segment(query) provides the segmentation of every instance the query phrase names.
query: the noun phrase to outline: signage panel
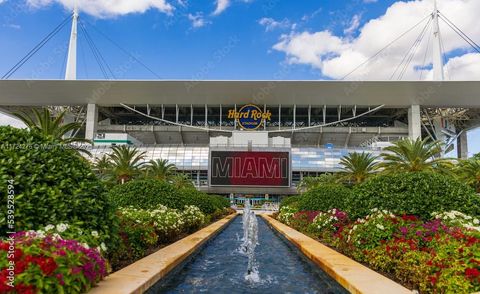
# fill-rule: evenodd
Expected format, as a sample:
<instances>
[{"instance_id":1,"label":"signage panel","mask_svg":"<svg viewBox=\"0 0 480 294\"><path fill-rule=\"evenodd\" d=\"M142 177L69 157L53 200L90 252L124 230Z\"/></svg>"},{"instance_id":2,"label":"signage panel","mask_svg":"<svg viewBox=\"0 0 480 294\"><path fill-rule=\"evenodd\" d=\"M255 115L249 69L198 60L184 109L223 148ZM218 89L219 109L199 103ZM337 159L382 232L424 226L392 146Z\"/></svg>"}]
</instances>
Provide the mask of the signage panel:
<instances>
[{"instance_id":1,"label":"signage panel","mask_svg":"<svg viewBox=\"0 0 480 294\"><path fill-rule=\"evenodd\" d=\"M290 156L289 152L269 152L264 151L260 152L254 151L211 151L210 158L210 186L232 186L273 187L290 187Z\"/></svg>"}]
</instances>

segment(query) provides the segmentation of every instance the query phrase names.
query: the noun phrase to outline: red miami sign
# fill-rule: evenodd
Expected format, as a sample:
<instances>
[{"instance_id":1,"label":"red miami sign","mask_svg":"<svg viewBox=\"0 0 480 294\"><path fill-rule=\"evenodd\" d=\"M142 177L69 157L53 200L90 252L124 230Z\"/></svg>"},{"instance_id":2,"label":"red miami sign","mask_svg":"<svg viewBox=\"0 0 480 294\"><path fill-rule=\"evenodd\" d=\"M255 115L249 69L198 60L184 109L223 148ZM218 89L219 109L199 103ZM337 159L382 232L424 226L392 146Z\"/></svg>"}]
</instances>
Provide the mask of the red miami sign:
<instances>
[{"instance_id":1,"label":"red miami sign","mask_svg":"<svg viewBox=\"0 0 480 294\"><path fill-rule=\"evenodd\" d=\"M280 187L290 187L290 157L289 152L258 152L236 151L211 151L210 164L210 186L251 186Z\"/></svg>"}]
</instances>

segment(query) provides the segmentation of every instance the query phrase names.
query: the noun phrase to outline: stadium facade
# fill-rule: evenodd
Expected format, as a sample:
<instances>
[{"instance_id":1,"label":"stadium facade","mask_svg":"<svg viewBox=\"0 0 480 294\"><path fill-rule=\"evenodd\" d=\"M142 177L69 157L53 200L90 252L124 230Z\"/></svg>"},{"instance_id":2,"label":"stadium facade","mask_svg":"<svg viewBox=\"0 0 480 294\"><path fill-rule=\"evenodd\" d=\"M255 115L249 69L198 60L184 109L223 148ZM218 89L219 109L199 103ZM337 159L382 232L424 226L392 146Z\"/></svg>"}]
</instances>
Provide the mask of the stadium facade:
<instances>
[{"instance_id":1,"label":"stadium facade","mask_svg":"<svg viewBox=\"0 0 480 294\"><path fill-rule=\"evenodd\" d=\"M11 112L34 106L64 106L77 111L77 119L86 122L81 135L96 142L92 150L95 159L109 152L112 145L124 144L135 145L147 152L147 159L166 159L175 164L180 171L189 175L198 188L208 192L227 194L282 195L295 193L295 186L303 177L339 171L339 160L352 151L380 153L382 148L399 139L443 135L447 142L457 142L459 157L467 157L467 140L466 131L479 125L480 82L349 82L327 81L65 81L13 81L0 81L0 103L4 111ZM275 156L286 151L289 164L283 165ZM242 169L251 174L234 173L235 162L244 165ZM271 178L286 172L288 176L287 182L280 180L276 182ZM227 177L230 181L222 181L212 184L213 175ZM213 167L212 152L224 153ZM439 116L450 109L456 109L455 116ZM253 160L245 165L245 157ZM263 171L254 170L263 164Z\"/></svg>"},{"instance_id":2,"label":"stadium facade","mask_svg":"<svg viewBox=\"0 0 480 294\"><path fill-rule=\"evenodd\" d=\"M147 153L147 159L166 159L176 165L179 171L189 175L198 188L211 193L255 195L261 199L296 193L295 187L303 177L339 171L341 158L351 152L368 152L379 154L384 147L399 139L426 137L444 142L447 147L456 145L459 158L468 156L467 130L480 126L480 81L444 81L440 34L438 23L439 14L436 7L431 15L433 22L433 67L434 81L202 81L193 80L183 81L160 80L150 81L76 80L77 38L78 12L72 13L72 28L65 76L64 80L0 80L0 110L7 114L21 110L28 111L33 107L48 107L71 111L67 119L82 122L85 127L77 134L95 142L92 148L93 160L111 152L111 146L122 144L134 145ZM14 68L5 75L7 79L19 68Z\"/></svg>"}]
</instances>

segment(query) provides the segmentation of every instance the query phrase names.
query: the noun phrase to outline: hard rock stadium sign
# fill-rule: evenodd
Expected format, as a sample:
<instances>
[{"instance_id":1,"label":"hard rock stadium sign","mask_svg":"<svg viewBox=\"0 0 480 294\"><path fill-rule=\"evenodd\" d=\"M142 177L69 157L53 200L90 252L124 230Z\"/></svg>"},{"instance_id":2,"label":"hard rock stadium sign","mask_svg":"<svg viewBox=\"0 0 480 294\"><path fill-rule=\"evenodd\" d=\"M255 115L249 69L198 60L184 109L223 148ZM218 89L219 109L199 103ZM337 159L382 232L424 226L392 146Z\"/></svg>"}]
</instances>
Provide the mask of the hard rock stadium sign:
<instances>
[{"instance_id":1,"label":"hard rock stadium sign","mask_svg":"<svg viewBox=\"0 0 480 294\"><path fill-rule=\"evenodd\" d=\"M241 108L237 111L233 109L229 110L228 115L228 119L235 119L238 123L242 129L249 130L255 130L262 126L265 121L270 121L272 116L272 112L268 111L263 112L258 106L251 104L247 104Z\"/></svg>"}]
</instances>

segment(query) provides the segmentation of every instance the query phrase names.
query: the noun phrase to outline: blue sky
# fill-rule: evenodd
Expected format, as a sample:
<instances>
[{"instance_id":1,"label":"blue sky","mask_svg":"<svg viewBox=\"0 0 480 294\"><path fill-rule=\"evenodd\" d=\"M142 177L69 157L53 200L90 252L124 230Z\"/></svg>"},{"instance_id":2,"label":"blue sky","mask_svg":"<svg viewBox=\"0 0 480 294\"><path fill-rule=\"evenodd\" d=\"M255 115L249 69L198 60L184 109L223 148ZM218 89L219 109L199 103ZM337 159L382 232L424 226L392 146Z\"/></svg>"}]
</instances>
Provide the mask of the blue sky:
<instances>
[{"instance_id":1,"label":"blue sky","mask_svg":"<svg viewBox=\"0 0 480 294\"><path fill-rule=\"evenodd\" d=\"M205 79L271 79L276 72L285 72L285 54L271 49L281 34L289 33L290 26L283 24L267 32L265 26L260 24L260 20L270 18L280 22L284 21L297 24L297 30L307 30L312 31L328 29L341 34L353 15L361 11L365 19L381 16L392 1L382 1L365 5L362 1L319 1L302 1L301 6L295 1L268 0L247 2L234 0L227 9L218 15L212 15L216 7L215 1L193 1L186 7L177 4L171 15L155 9L151 9L145 12L101 18L82 13L81 17L87 25L87 30L112 68L121 63L126 56L88 25L91 24L130 51L140 54L140 59L148 64L159 76L174 79L189 79L200 76ZM7 1L0 8L0 20L4 21L0 29L0 53L2 57L0 72L4 73L42 38L65 18L70 13L63 5L55 4L37 8L28 7L18 8L18 1ZM60 78L66 50L61 49L68 43L69 27L65 27L38 55L13 77L27 77L32 75L32 70L42 67L42 78ZM79 55L79 78L103 78L84 38L80 34ZM328 78L308 66L299 66L285 74L284 79L311 79ZM123 78L156 78L140 66L135 66ZM193 17L203 15L204 26L195 28L188 16ZM54 64L45 69L38 64L55 58ZM85 59L88 70L82 65Z\"/></svg>"},{"instance_id":2,"label":"blue sky","mask_svg":"<svg viewBox=\"0 0 480 294\"><path fill-rule=\"evenodd\" d=\"M273 0L205 0L199 1L159 0L78 1L81 17L89 34L113 71L124 66L128 57L96 31L102 31L124 48L135 54L163 79L300 79L305 80L338 79L428 14L432 8L432 0L414 1L370 0L330 1L307 0L299 1ZM0 74L4 74L52 29L68 16L73 6L73 0L0 0ZM56 79L63 78L70 26L68 25L11 78L33 78ZM452 79L480 79L480 56L441 23L445 49L447 78ZM480 11L480 0L439 0L439 9L467 33L473 39L480 43L480 26L472 26L476 21L476 12ZM392 71L398 64L422 27L418 26L419 31L413 31L392 48L381 67L354 74L351 78L376 79L389 79ZM101 79L103 76L87 44L84 34L79 31L78 79ZM431 63L428 44L425 40L420 46L403 78L415 80L431 78ZM135 64L116 77L124 79L154 79L157 78L140 65ZM480 152L480 130L470 134L470 152Z\"/></svg>"}]
</instances>

